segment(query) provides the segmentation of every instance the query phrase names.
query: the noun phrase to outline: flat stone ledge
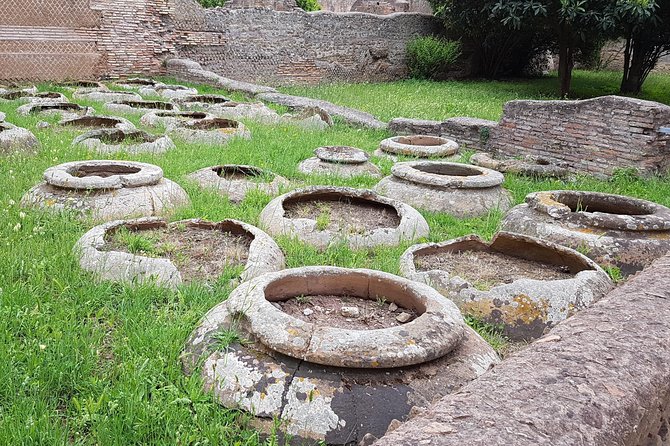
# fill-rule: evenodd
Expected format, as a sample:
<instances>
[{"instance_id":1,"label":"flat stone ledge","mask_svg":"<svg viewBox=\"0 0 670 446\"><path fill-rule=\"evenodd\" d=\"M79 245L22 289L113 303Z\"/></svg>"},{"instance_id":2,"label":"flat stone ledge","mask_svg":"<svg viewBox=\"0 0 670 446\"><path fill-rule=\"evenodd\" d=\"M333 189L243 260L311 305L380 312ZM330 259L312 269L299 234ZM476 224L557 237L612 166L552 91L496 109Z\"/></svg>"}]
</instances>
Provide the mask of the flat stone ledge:
<instances>
[{"instance_id":1,"label":"flat stone ledge","mask_svg":"<svg viewBox=\"0 0 670 446\"><path fill-rule=\"evenodd\" d=\"M271 235L286 235L298 238L302 241L323 249L333 243L344 243L354 249L367 248L375 246L394 246L405 240L414 240L428 235L429 229L427 222L420 213L410 206L402 202L382 196L371 190L357 189L345 187L315 186L292 191L273 199L262 211L260 217L261 226L265 228ZM326 229L321 230L317 226L317 221L310 218L289 218L285 216L284 202L291 200L311 199L318 199L325 196L341 196L342 198L369 201L392 207L397 213L400 218L399 226L392 228L379 228L358 233L344 234Z\"/></svg>"},{"instance_id":2,"label":"flat stone ledge","mask_svg":"<svg viewBox=\"0 0 670 446\"><path fill-rule=\"evenodd\" d=\"M489 244L474 235L467 236L443 242L414 245L406 250L400 258L400 271L403 276L413 280L428 284L456 303L464 313L503 327L507 336L516 340L528 340L538 338L558 323L596 302L614 287L608 275L593 261L575 250L535 238L512 233L498 232ZM560 279L544 280L521 278L509 283L496 285L486 290L478 289L477 285L449 271L439 269L427 270L418 270L416 263L423 255L445 253L459 253L469 251L499 253L522 259L566 267L572 277ZM473 262L472 269L477 268L477 264Z\"/></svg>"},{"instance_id":3,"label":"flat stone ledge","mask_svg":"<svg viewBox=\"0 0 670 446\"><path fill-rule=\"evenodd\" d=\"M609 294L591 307L556 326L551 333L500 364L456 393L443 398L422 414L415 417L375 442L375 446L456 445L526 446L546 445L557 446L666 445L670 439L670 372L667 359L670 354L670 256L665 256Z\"/></svg>"},{"instance_id":4,"label":"flat stone ledge","mask_svg":"<svg viewBox=\"0 0 670 446\"><path fill-rule=\"evenodd\" d=\"M152 282L165 287L175 288L183 282L177 267L169 259L148 257L124 252L104 250L106 235L121 227L129 227L135 230L151 229L182 225L216 230L241 232L251 235L253 239L249 248L247 261L239 278L242 282L264 274L280 270L284 268L284 256L280 248L266 233L251 225L240 221L229 219L214 223L198 219L185 220L169 223L165 219L154 217L131 220L116 220L94 227L81 237L75 246L74 252L79 258L81 268L91 272L100 280L109 280L117 282L136 283Z\"/></svg>"}]
</instances>

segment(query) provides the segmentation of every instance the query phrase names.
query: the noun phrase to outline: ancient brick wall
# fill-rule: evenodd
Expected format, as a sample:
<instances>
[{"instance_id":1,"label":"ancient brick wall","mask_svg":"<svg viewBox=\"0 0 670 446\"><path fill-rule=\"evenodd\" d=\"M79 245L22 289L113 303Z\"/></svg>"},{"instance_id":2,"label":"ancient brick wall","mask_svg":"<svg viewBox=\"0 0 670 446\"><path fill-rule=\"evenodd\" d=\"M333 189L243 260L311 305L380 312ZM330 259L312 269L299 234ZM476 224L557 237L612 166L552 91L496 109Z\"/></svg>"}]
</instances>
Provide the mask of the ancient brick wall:
<instances>
[{"instance_id":1,"label":"ancient brick wall","mask_svg":"<svg viewBox=\"0 0 670 446\"><path fill-rule=\"evenodd\" d=\"M229 10L220 8L205 10L198 8L193 0L177 0L174 22L177 55L199 62L204 68L230 78L272 85L311 84L336 81L380 81L396 79L406 76L405 45L414 36L439 32L439 23L430 16L419 14L396 14L385 16L356 13L337 14L328 12L307 13L301 10L287 11L275 11L267 9L247 9Z\"/></svg>"},{"instance_id":2,"label":"ancient brick wall","mask_svg":"<svg viewBox=\"0 0 670 446\"><path fill-rule=\"evenodd\" d=\"M611 175L616 168L634 168L645 174L667 171L670 167L670 138L659 131L661 127L670 124L670 107L659 103L616 96L606 96L593 99L578 101L530 101L526 100L510 101L505 105L503 116L498 126L492 129L486 150L496 155L504 157L515 157L529 154L567 163L572 171L604 176Z\"/></svg>"}]
</instances>

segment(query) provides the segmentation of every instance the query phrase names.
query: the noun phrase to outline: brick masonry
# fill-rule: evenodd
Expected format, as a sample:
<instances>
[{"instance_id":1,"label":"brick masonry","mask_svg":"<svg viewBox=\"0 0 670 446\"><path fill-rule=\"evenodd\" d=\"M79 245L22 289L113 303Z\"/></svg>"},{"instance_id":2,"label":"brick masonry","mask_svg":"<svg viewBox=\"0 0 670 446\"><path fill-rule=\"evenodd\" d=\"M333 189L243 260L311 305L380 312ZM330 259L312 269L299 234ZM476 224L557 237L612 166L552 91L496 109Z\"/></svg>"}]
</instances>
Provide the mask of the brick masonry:
<instances>
[{"instance_id":1,"label":"brick masonry","mask_svg":"<svg viewBox=\"0 0 670 446\"><path fill-rule=\"evenodd\" d=\"M134 74L159 74L163 72L162 62L169 57L187 57L218 73L231 78L275 85L298 84L338 81L380 81L406 76L405 45L411 37L440 31L440 24L429 15L411 13L382 16L358 13L337 14L330 12L307 13L299 9L280 11L250 7L256 3L241 1L241 9L220 8L204 9L194 0L4 0L0 13L0 81L32 81L103 77L111 78Z\"/></svg>"},{"instance_id":2,"label":"brick masonry","mask_svg":"<svg viewBox=\"0 0 670 446\"><path fill-rule=\"evenodd\" d=\"M464 149L484 150L487 141L492 131L498 126L497 122L477 118L461 117L456 117L441 121L420 120L404 118L395 118L389 122L389 130L396 135L416 134L440 136L453 139Z\"/></svg>"},{"instance_id":3,"label":"brick masonry","mask_svg":"<svg viewBox=\"0 0 670 446\"><path fill-rule=\"evenodd\" d=\"M618 168L633 168L645 175L668 171L670 167L670 136L660 133L660 128L670 124L670 107L659 103L617 96L606 96L593 99L577 101L535 101L523 100L511 101L505 104L503 116L498 126L492 129L486 150L499 158L529 155L538 155L548 159L567 163L570 171L600 176L609 176Z\"/></svg>"}]
</instances>

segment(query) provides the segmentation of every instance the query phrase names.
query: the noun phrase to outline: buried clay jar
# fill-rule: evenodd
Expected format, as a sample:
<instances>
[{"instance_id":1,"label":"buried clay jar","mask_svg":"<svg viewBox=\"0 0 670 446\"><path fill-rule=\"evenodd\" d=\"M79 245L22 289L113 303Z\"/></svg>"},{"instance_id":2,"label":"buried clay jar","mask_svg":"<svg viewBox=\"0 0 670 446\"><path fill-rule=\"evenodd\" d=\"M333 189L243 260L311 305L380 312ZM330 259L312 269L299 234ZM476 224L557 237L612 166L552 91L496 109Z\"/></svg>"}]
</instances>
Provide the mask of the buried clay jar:
<instances>
[{"instance_id":1,"label":"buried clay jar","mask_svg":"<svg viewBox=\"0 0 670 446\"><path fill-rule=\"evenodd\" d=\"M375 156L389 157L397 161L397 155L407 156L421 158L456 158L459 146L455 141L445 138L436 136L420 135L410 135L408 136L397 136L386 139L381 142L379 147L374 153Z\"/></svg>"},{"instance_id":2,"label":"buried clay jar","mask_svg":"<svg viewBox=\"0 0 670 446\"><path fill-rule=\"evenodd\" d=\"M511 233L499 232L489 244L474 236L468 236L440 243L429 243L412 246L400 258L400 269L403 276L428 284L456 303L463 312L486 322L503 326L505 335L514 340L530 340L540 337L559 322L594 303L614 287L609 277L596 263L574 250L535 238Z\"/></svg>"},{"instance_id":3,"label":"buried clay jar","mask_svg":"<svg viewBox=\"0 0 670 446\"><path fill-rule=\"evenodd\" d=\"M517 206L510 210L501 223L501 228L506 231L524 234L550 241L576 249L603 266L619 268L625 276L639 271L670 250L670 209L657 203L625 196L585 191L560 191L533 192L526 197L526 203Z\"/></svg>"},{"instance_id":4,"label":"buried clay jar","mask_svg":"<svg viewBox=\"0 0 670 446\"><path fill-rule=\"evenodd\" d=\"M362 175L367 175L377 177L381 177L381 172L379 168L373 164L369 162L369 155L362 150L353 147L341 146L325 146L317 148L314 152L316 156L305 160L300 163L298 167L299 171L306 174L313 174L332 175L347 178Z\"/></svg>"},{"instance_id":5,"label":"buried clay jar","mask_svg":"<svg viewBox=\"0 0 670 446\"><path fill-rule=\"evenodd\" d=\"M188 179L194 181L201 187L207 189L214 189L222 195L227 197L232 203L239 203L245 198L249 191L257 190L272 196L277 195L282 187L288 187L290 183L287 179L271 172L257 167L245 165L218 165L204 168L192 173L187 176Z\"/></svg>"},{"instance_id":6,"label":"buried clay jar","mask_svg":"<svg viewBox=\"0 0 670 446\"><path fill-rule=\"evenodd\" d=\"M163 177L163 172L160 167L145 163L111 160L91 160L65 163L48 169L44 172L44 181L30 189L22 198L22 205L42 208L55 211L72 210L83 216L90 214L95 220L102 221L123 218L160 215L168 214L178 207L187 205L190 201L185 191L177 184Z\"/></svg>"},{"instance_id":7,"label":"buried clay jar","mask_svg":"<svg viewBox=\"0 0 670 446\"><path fill-rule=\"evenodd\" d=\"M490 346L465 324L457 308L429 286L378 271L317 266L298 268L264 275L243 284L234 291L229 298L207 313L189 339L181 357L186 373L200 373L206 387L223 406L253 412L255 424L266 433L272 429L273 417L281 418L283 430L297 441L323 441L333 445L356 444L368 433L381 437L393 419L405 419L413 406L425 407L434 399L454 391L481 374L499 360ZM305 305L305 309L314 309L310 316L295 317L283 310L291 301L327 303L343 296L357 302L361 314L341 319L350 327L330 323L334 316L318 319L309 319L321 310L316 306ZM397 312L411 311L417 316L410 321L380 329L364 329L371 307L394 318ZM236 329L239 337L248 342L221 345L219 334ZM345 310L336 304L329 309L339 314Z\"/></svg>"}]
</instances>

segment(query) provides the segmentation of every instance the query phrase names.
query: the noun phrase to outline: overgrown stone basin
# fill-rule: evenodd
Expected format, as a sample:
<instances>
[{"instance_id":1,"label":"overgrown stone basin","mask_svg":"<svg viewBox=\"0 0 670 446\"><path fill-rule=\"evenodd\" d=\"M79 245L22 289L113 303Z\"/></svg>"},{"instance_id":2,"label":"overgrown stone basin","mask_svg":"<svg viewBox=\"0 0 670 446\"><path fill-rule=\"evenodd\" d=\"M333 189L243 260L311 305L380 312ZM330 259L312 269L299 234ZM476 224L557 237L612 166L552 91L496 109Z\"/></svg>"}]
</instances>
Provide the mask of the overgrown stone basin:
<instances>
[{"instance_id":1,"label":"overgrown stone basin","mask_svg":"<svg viewBox=\"0 0 670 446\"><path fill-rule=\"evenodd\" d=\"M513 173L525 175L533 177L540 177L563 178L568 176L569 172L567 168L562 165L565 163L557 163L542 157L527 156L523 159L510 159L498 160L486 153L482 152L478 152L470 158L470 162L475 165L499 171L505 173Z\"/></svg>"},{"instance_id":2,"label":"overgrown stone basin","mask_svg":"<svg viewBox=\"0 0 670 446\"><path fill-rule=\"evenodd\" d=\"M322 249L332 244L342 243L353 248L367 248L380 245L393 246L405 240L413 240L427 235L429 231L428 223L414 208L402 202L381 196L373 191L343 187L315 186L289 192L274 199L265 207L260 216L261 225L272 235L287 235Z\"/></svg>"},{"instance_id":3,"label":"overgrown stone basin","mask_svg":"<svg viewBox=\"0 0 670 446\"><path fill-rule=\"evenodd\" d=\"M163 84L159 82L153 85L143 86L139 88L139 92L142 96L147 95L160 96L167 99L180 98L199 94L198 93L197 89L180 85Z\"/></svg>"},{"instance_id":4,"label":"overgrown stone basin","mask_svg":"<svg viewBox=\"0 0 670 446\"><path fill-rule=\"evenodd\" d=\"M59 125L66 127L84 128L93 129L100 129L104 128L109 129L118 129L124 131L131 131L136 129L133 123L122 117L110 116L83 116L68 119L60 120Z\"/></svg>"},{"instance_id":5,"label":"overgrown stone basin","mask_svg":"<svg viewBox=\"0 0 670 446\"><path fill-rule=\"evenodd\" d=\"M270 171L247 165L240 165L229 164L207 167L199 170L188 175L187 178L195 182L202 188L214 189L234 203L239 203L244 199L249 191L256 190L260 191L272 196L277 195L282 187L288 187L290 183L287 179Z\"/></svg>"},{"instance_id":6,"label":"overgrown stone basin","mask_svg":"<svg viewBox=\"0 0 670 446\"><path fill-rule=\"evenodd\" d=\"M526 203L516 206L506 215L501 224L503 230L537 237L576 249L603 266L618 267L624 275L635 273L666 253L670 250L670 209L657 203L625 196L586 191L557 190L531 193L526 198Z\"/></svg>"},{"instance_id":7,"label":"overgrown stone basin","mask_svg":"<svg viewBox=\"0 0 670 446\"><path fill-rule=\"evenodd\" d=\"M213 117L209 118L187 121L179 125L169 129L170 134L187 142L192 143L217 146L223 146L235 138L251 139L251 134L244 124L238 121L221 118Z\"/></svg>"},{"instance_id":8,"label":"overgrown stone basin","mask_svg":"<svg viewBox=\"0 0 670 446\"><path fill-rule=\"evenodd\" d=\"M196 120L200 120L208 118L213 118L213 116L207 113L199 111L152 111L142 116L139 122L143 125L153 127L158 127L162 126L167 129L170 129L181 126L188 122Z\"/></svg>"},{"instance_id":9,"label":"overgrown stone basin","mask_svg":"<svg viewBox=\"0 0 670 446\"><path fill-rule=\"evenodd\" d=\"M18 127L8 122L0 120L0 154L4 154L19 151L27 151L37 148L40 144L38 140L32 132L24 128Z\"/></svg>"},{"instance_id":10,"label":"overgrown stone basin","mask_svg":"<svg viewBox=\"0 0 670 446\"><path fill-rule=\"evenodd\" d=\"M369 162L369 155L364 151L357 148L345 146L325 146L317 148L314 152L316 156L305 160L300 163L298 167L299 171L306 174L314 174L331 175L343 177L351 177L361 175L368 175L376 177L381 177L381 172L378 167Z\"/></svg>"},{"instance_id":11,"label":"overgrown stone basin","mask_svg":"<svg viewBox=\"0 0 670 446\"><path fill-rule=\"evenodd\" d=\"M389 156L395 159L397 155L401 155L422 158L442 158L455 157L460 146L454 141L443 137L424 135L410 135L408 136L397 136L385 139L380 143L379 148L375 151L375 155L380 156Z\"/></svg>"},{"instance_id":12,"label":"overgrown stone basin","mask_svg":"<svg viewBox=\"0 0 670 446\"><path fill-rule=\"evenodd\" d=\"M460 218L474 217L484 215L493 209L507 210L511 205L511 196L502 186L504 178L501 173L485 168L457 163L434 161L397 162L392 168L392 175L384 178L375 186L375 190L381 194L407 203L418 208L436 212L445 212Z\"/></svg>"},{"instance_id":13,"label":"overgrown stone basin","mask_svg":"<svg viewBox=\"0 0 670 446\"><path fill-rule=\"evenodd\" d=\"M35 114L47 115L60 114L65 119L73 118L79 116L91 115L95 112L94 108L82 106L78 104L69 102L60 102L56 101L52 102L46 101L48 102L31 102L23 105L17 108L17 113L24 116Z\"/></svg>"},{"instance_id":14,"label":"overgrown stone basin","mask_svg":"<svg viewBox=\"0 0 670 446\"><path fill-rule=\"evenodd\" d=\"M614 287L608 275L592 260L572 249L532 237L499 231L490 244L473 235L438 243L428 243L411 246L400 258L400 273L407 278L428 284L456 303L462 312L490 323L503 326L506 335L514 340L532 340L542 336L555 325L597 301Z\"/></svg>"},{"instance_id":15,"label":"overgrown stone basin","mask_svg":"<svg viewBox=\"0 0 670 446\"><path fill-rule=\"evenodd\" d=\"M182 355L182 363L186 374L200 373L206 389L225 407L243 410L255 414L255 424L266 434L273 428L273 418L281 418L281 430L292 437L292 444L312 444L319 441L332 445L356 445L368 434L378 437L384 434L392 420L405 420L413 407L425 407L435 399L452 392L483 373L499 360L490 346L465 324L456 306L429 286L386 273L370 270L315 266L286 270L261 276L241 285L228 298L207 313L189 339ZM321 301L330 302L342 296L356 299L365 314L371 307L412 311L418 316L409 322L381 329L353 329L335 326L328 321L313 322L304 314L299 318L284 311L282 304L324 296ZM221 343L227 333L235 333L232 342ZM359 324L366 317L357 316ZM248 340L242 344L234 339Z\"/></svg>"},{"instance_id":16,"label":"overgrown stone basin","mask_svg":"<svg viewBox=\"0 0 670 446\"><path fill-rule=\"evenodd\" d=\"M218 104L228 104L235 105L235 103L225 96L213 94L203 94L199 95L192 95L173 100L178 103L181 108L188 110L194 110L192 109L201 110L206 109Z\"/></svg>"},{"instance_id":17,"label":"overgrown stone basin","mask_svg":"<svg viewBox=\"0 0 670 446\"><path fill-rule=\"evenodd\" d=\"M224 220L217 223L194 219L168 223L164 218L148 217L134 220L117 220L94 227L81 237L75 247L75 252L79 257L82 269L92 272L97 279L138 284L148 282L172 288L184 282L199 281L216 281L227 267L238 267L241 271L234 279L245 281L266 273L281 270L284 266L284 255L275 242L265 233L252 225L236 220Z\"/></svg>"},{"instance_id":18,"label":"overgrown stone basin","mask_svg":"<svg viewBox=\"0 0 670 446\"><path fill-rule=\"evenodd\" d=\"M37 92L30 89L21 89L17 90L12 90L0 92L0 99L9 100L19 100L23 102L67 102L68 100L66 96L61 93L55 92Z\"/></svg>"},{"instance_id":19,"label":"overgrown stone basin","mask_svg":"<svg viewBox=\"0 0 670 446\"><path fill-rule=\"evenodd\" d=\"M148 86L152 86L158 84L158 82L154 80L147 78L139 78L135 77L133 78L123 79L116 82L117 86L128 89L136 89L142 87Z\"/></svg>"},{"instance_id":20,"label":"overgrown stone basin","mask_svg":"<svg viewBox=\"0 0 670 446\"><path fill-rule=\"evenodd\" d=\"M120 101L115 101L107 103L103 106L109 111L125 113L136 113L165 110L174 111L179 111L179 108L174 104L170 102L139 100L124 100Z\"/></svg>"},{"instance_id":21,"label":"overgrown stone basin","mask_svg":"<svg viewBox=\"0 0 670 446\"><path fill-rule=\"evenodd\" d=\"M176 148L171 139L166 135L161 136L153 135L143 131L134 129L127 130L123 130L116 128L103 128L89 131L75 138L72 145L82 145L99 153L106 154L121 152L125 152L133 154L142 153L153 153L157 154L164 153L171 149Z\"/></svg>"},{"instance_id":22,"label":"overgrown stone basin","mask_svg":"<svg viewBox=\"0 0 670 446\"><path fill-rule=\"evenodd\" d=\"M154 165L136 162L112 160L91 160L70 162L49 168L44 173L44 181L30 189L22 198L22 205L37 207L55 211L73 210L83 217L90 215L94 220L103 221L136 217L163 215L171 213L175 208L189 204L188 195L179 185L163 177L163 169Z\"/></svg>"},{"instance_id":23,"label":"overgrown stone basin","mask_svg":"<svg viewBox=\"0 0 670 446\"><path fill-rule=\"evenodd\" d=\"M72 95L74 99L97 101L105 103L119 101L140 101L143 99L139 94L130 92L105 90L96 90L84 89L82 90L75 90Z\"/></svg>"}]
</instances>

